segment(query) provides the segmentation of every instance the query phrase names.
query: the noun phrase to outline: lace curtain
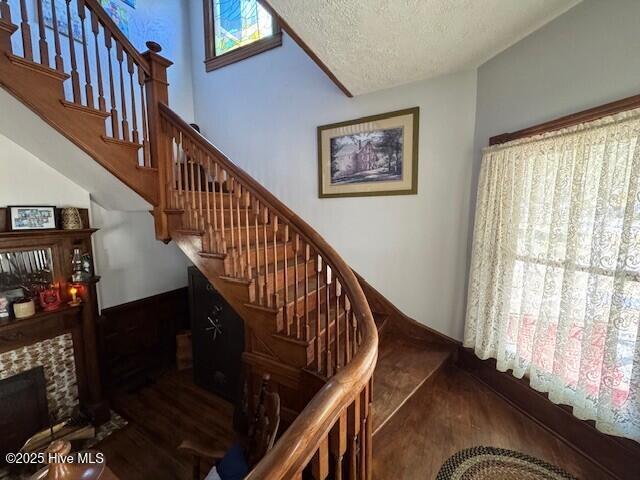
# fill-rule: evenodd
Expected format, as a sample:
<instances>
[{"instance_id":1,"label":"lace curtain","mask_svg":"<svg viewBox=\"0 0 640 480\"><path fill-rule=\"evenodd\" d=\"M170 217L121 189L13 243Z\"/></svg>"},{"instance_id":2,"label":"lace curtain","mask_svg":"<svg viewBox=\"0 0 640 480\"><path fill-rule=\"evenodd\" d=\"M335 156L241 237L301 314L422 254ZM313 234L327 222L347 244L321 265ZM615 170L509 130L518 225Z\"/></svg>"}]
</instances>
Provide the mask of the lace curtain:
<instances>
[{"instance_id":1,"label":"lace curtain","mask_svg":"<svg viewBox=\"0 0 640 480\"><path fill-rule=\"evenodd\" d=\"M640 110L633 110L575 127L485 149L480 177L474 234L464 345L473 349L481 359L496 358L499 371L512 370L515 377L527 376L533 389L547 393L551 401L572 406L577 418L595 420L597 428L606 433L640 440L640 131Z\"/></svg>"}]
</instances>

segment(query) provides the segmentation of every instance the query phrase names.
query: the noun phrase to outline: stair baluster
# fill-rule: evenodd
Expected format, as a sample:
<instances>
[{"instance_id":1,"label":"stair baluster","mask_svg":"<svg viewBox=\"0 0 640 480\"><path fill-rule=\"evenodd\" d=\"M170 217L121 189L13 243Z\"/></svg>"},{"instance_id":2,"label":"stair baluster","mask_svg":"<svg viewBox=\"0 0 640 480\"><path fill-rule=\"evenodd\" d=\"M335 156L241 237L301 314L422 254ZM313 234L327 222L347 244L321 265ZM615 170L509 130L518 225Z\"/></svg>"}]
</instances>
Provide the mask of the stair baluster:
<instances>
[{"instance_id":1,"label":"stair baluster","mask_svg":"<svg viewBox=\"0 0 640 480\"><path fill-rule=\"evenodd\" d=\"M299 262L298 264L300 249L300 238L299 234L295 233L293 239L294 267L294 286L293 297L294 295L293 304L293 322L295 326L295 338L302 339L301 330L300 316L298 312L299 288L299 284L300 280L299 275ZM288 298L286 302L288 311ZM285 256L287 248L285 244Z\"/></svg>"},{"instance_id":2,"label":"stair baluster","mask_svg":"<svg viewBox=\"0 0 640 480\"><path fill-rule=\"evenodd\" d=\"M130 91L131 110L132 130L132 142L136 143L140 143L139 133L138 129L137 108L136 98L134 84L134 73L135 73L133 60L131 56L127 54L127 70L129 75ZM144 166L144 160L143 163Z\"/></svg>"},{"instance_id":3,"label":"stair baluster","mask_svg":"<svg viewBox=\"0 0 640 480\"><path fill-rule=\"evenodd\" d=\"M288 264L287 246L289 241L289 226L285 223L282 230L283 232L283 240L284 244L283 249L284 250L283 257L283 265L284 277L283 281L284 285L284 305L283 314L285 325L286 336L291 337L291 326L289 312L289 287ZM274 244L274 250L278 247Z\"/></svg>"},{"instance_id":4,"label":"stair baluster","mask_svg":"<svg viewBox=\"0 0 640 480\"><path fill-rule=\"evenodd\" d=\"M304 266L305 276L304 285L304 319L303 340L308 341L310 340L311 334L310 327L311 329L309 314L310 316L309 299L309 264L311 257L310 246L307 244L305 244L304 249ZM316 284L316 289L319 290L319 283Z\"/></svg>"},{"instance_id":5,"label":"stair baluster","mask_svg":"<svg viewBox=\"0 0 640 480\"><path fill-rule=\"evenodd\" d=\"M116 57L118 64L119 78L120 104L122 116L122 120L121 124L122 130L122 139L128 142L130 139L129 125L127 115L126 99L123 68L123 63L124 57L122 44L118 41L116 41Z\"/></svg>"},{"instance_id":6,"label":"stair baluster","mask_svg":"<svg viewBox=\"0 0 640 480\"><path fill-rule=\"evenodd\" d=\"M110 31L105 28L104 31L105 46L107 49L109 83L110 104L111 106L110 114L111 118L111 136L115 139L119 139L119 127L118 112L116 106L116 99L112 57L112 37ZM51 5L55 4L54 0Z\"/></svg>"},{"instance_id":7,"label":"stair baluster","mask_svg":"<svg viewBox=\"0 0 640 480\"><path fill-rule=\"evenodd\" d=\"M277 240L279 225L279 220L278 216L271 212L271 223L273 231L273 254L274 258L273 262L274 266L273 271L273 300L272 300L274 308L279 308L279 298L278 291L279 293L278 270ZM286 269L284 272L285 279L287 274ZM286 283L285 286L286 289Z\"/></svg>"},{"instance_id":8,"label":"stair baluster","mask_svg":"<svg viewBox=\"0 0 640 480\"><path fill-rule=\"evenodd\" d=\"M251 252L250 238L250 234L249 211L251 203L251 195L249 191L244 187L242 190L244 202L243 201L244 215L245 244L246 258L246 278L250 280L253 276L253 270Z\"/></svg>"},{"instance_id":9,"label":"stair baluster","mask_svg":"<svg viewBox=\"0 0 640 480\"><path fill-rule=\"evenodd\" d=\"M143 69L140 65L137 65L137 77L140 91L141 107L141 118L143 137L142 145L143 149L143 166L147 167L151 167L151 161L149 141L146 95L145 90L146 75Z\"/></svg>"},{"instance_id":10,"label":"stair baluster","mask_svg":"<svg viewBox=\"0 0 640 480\"><path fill-rule=\"evenodd\" d=\"M99 37L99 23L98 18L95 12L91 9L91 27L94 38L94 43L96 67L96 74L98 86L98 107L101 112L106 112L106 104L104 94L104 88L102 74L101 62L99 44L98 35Z\"/></svg>"},{"instance_id":11,"label":"stair baluster","mask_svg":"<svg viewBox=\"0 0 640 480\"><path fill-rule=\"evenodd\" d=\"M336 278L334 282L335 296L335 334L333 342L335 348L334 363L334 371L338 372L342 365L340 361L341 357L340 352L341 352L340 333L341 304L342 291L342 287L338 278Z\"/></svg>"},{"instance_id":12,"label":"stair baluster","mask_svg":"<svg viewBox=\"0 0 640 480\"><path fill-rule=\"evenodd\" d=\"M240 206L242 202L242 187L238 182L234 182L234 195L236 203L234 212L233 208L230 213L232 217L235 216L237 232L238 258L238 266L239 268L237 277L243 278L247 278L243 244L240 210Z\"/></svg>"},{"instance_id":13,"label":"stair baluster","mask_svg":"<svg viewBox=\"0 0 640 480\"><path fill-rule=\"evenodd\" d=\"M214 244L212 251L219 253L223 252L220 242L220 235L218 217L216 187L216 183L218 180L218 165L214 161L213 170L210 174L211 178L211 191L213 215L213 225L210 225L210 228ZM208 155L207 160L209 166L211 158ZM210 166L207 171L211 172ZM208 192L207 196L209 196Z\"/></svg>"},{"instance_id":14,"label":"stair baluster","mask_svg":"<svg viewBox=\"0 0 640 480\"><path fill-rule=\"evenodd\" d=\"M221 236L221 253L227 254L228 253L226 237L226 231L224 213L224 191L223 187L224 181L224 171L221 167L218 171L218 166L216 163L216 176L218 181L219 205L220 230Z\"/></svg>"},{"instance_id":15,"label":"stair baluster","mask_svg":"<svg viewBox=\"0 0 640 480\"><path fill-rule=\"evenodd\" d=\"M260 256L259 229L258 224L260 216L260 202L255 197L251 199L253 200L252 206L254 221L255 245L255 257L256 273L258 278L254 288L257 294L255 295L258 305L265 305L263 283L260 276L261 269Z\"/></svg>"},{"instance_id":16,"label":"stair baluster","mask_svg":"<svg viewBox=\"0 0 640 480\"><path fill-rule=\"evenodd\" d=\"M347 438L346 415L343 413L338 420L331 431L330 438L330 451L333 458L333 466L334 480L342 480L344 467L343 464L343 460L344 456L347 451Z\"/></svg>"},{"instance_id":17,"label":"stair baluster","mask_svg":"<svg viewBox=\"0 0 640 480\"><path fill-rule=\"evenodd\" d=\"M67 29L69 44L69 49L71 68L71 76L73 100L75 104L81 104L82 100L80 90L80 83L79 74L77 68L77 62L75 48L75 40L73 28L74 23L71 11L71 0L66 0ZM51 2L55 4L55 1Z\"/></svg>"},{"instance_id":18,"label":"stair baluster","mask_svg":"<svg viewBox=\"0 0 640 480\"><path fill-rule=\"evenodd\" d=\"M331 317L330 298L331 286L333 282L332 273L333 273L330 267L325 263L325 308L325 364L324 371L326 377L331 377L333 374L332 354L331 343Z\"/></svg>"},{"instance_id":19,"label":"stair baluster","mask_svg":"<svg viewBox=\"0 0 640 480\"><path fill-rule=\"evenodd\" d=\"M207 252L212 253L217 249L214 245L214 224L212 224L211 215L210 188L210 183L212 176L210 166L210 157L206 154L205 179L205 195L206 223L205 227L207 242ZM214 205L214 217L215 215L215 203ZM215 195L214 200L215 202Z\"/></svg>"},{"instance_id":20,"label":"stair baluster","mask_svg":"<svg viewBox=\"0 0 640 480\"><path fill-rule=\"evenodd\" d=\"M329 475L329 466L328 443L328 438L324 438L321 442L311 462L311 477L315 480L325 480Z\"/></svg>"},{"instance_id":21,"label":"stair baluster","mask_svg":"<svg viewBox=\"0 0 640 480\"><path fill-rule=\"evenodd\" d=\"M175 154L175 167L177 178L177 196L178 202L177 207L186 212L186 204L184 184L183 154L181 146L181 135L174 127L173 134Z\"/></svg>"},{"instance_id":22,"label":"stair baluster","mask_svg":"<svg viewBox=\"0 0 640 480\"><path fill-rule=\"evenodd\" d=\"M205 230L204 222L205 220L203 209L202 180L203 182L202 173L202 152L194 146L194 151L193 155L195 165L194 166L196 173L196 184L194 187L194 191L197 192L198 205L197 224L197 229L204 232Z\"/></svg>"},{"instance_id":23,"label":"stair baluster","mask_svg":"<svg viewBox=\"0 0 640 480\"><path fill-rule=\"evenodd\" d=\"M50 66L48 45L46 37L46 33L44 19L42 0L37 0L37 14L38 18L39 40L39 49L40 63L48 68Z\"/></svg>"},{"instance_id":24,"label":"stair baluster","mask_svg":"<svg viewBox=\"0 0 640 480\"><path fill-rule=\"evenodd\" d=\"M272 306L272 303L270 295L271 288L269 287L270 283L269 267L268 252L267 227L269 220L269 211L263 204L262 209L263 239L264 270L263 281L263 285L265 306Z\"/></svg>"},{"instance_id":25,"label":"stair baluster","mask_svg":"<svg viewBox=\"0 0 640 480\"><path fill-rule=\"evenodd\" d=\"M91 81L90 63L88 51L88 47L86 33L85 18L86 20L85 4L84 0L78 0L77 3L78 15L80 19L83 52L85 83L86 105L91 108L94 108L94 98L93 89ZM96 54L98 57L98 53L96 50Z\"/></svg>"},{"instance_id":26,"label":"stair baluster","mask_svg":"<svg viewBox=\"0 0 640 480\"><path fill-rule=\"evenodd\" d=\"M21 21L20 26L22 37L23 48L23 52L24 58L28 60L33 61L32 43L31 32L28 16L27 6L25 0L20 0Z\"/></svg>"},{"instance_id":27,"label":"stair baluster","mask_svg":"<svg viewBox=\"0 0 640 480\"><path fill-rule=\"evenodd\" d=\"M345 316L345 340L344 344L345 358L345 364L350 363L352 354L350 337L351 337L350 331L350 327L352 319L351 305L349 299L346 295L344 300Z\"/></svg>"},{"instance_id":28,"label":"stair baluster","mask_svg":"<svg viewBox=\"0 0 640 480\"><path fill-rule=\"evenodd\" d=\"M8 0L0 0L0 18L4 23L11 24L12 22L11 17L10 6L8 2Z\"/></svg>"},{"instance_id":29,"label":"stair baluster","mask_svg":"<svg viewBox=\"0 0 640 480\"><path fill-rule=\"evenodd\" d=\"M316 311L315 354L315 361L317 372L322 374L322 360L321 327L321 311L320 307L321 303L321 290L320 288L323 268L322 259L318 254L315 254L316 262Z\"/></svg>"}]
</instances>

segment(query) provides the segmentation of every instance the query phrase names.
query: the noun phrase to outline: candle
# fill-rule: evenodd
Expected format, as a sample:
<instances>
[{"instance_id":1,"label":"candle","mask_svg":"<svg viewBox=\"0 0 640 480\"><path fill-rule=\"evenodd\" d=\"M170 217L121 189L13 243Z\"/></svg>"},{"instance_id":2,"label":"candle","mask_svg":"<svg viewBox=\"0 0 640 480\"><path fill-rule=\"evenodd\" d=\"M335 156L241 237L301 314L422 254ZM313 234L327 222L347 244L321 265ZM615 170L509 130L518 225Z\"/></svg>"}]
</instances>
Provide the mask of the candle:
<instances>
[{"instance_id":1,"label":"candle","mask_svg":"<svg viewBox=\"0 0 640 480\"><path fill-rule=\"evenodd\" d=\"M72 286L70 289L70 293L72 298L72 303L76 303L77 301L77 296L78 290L77 288Z\"/></svg>"}]
</instances>

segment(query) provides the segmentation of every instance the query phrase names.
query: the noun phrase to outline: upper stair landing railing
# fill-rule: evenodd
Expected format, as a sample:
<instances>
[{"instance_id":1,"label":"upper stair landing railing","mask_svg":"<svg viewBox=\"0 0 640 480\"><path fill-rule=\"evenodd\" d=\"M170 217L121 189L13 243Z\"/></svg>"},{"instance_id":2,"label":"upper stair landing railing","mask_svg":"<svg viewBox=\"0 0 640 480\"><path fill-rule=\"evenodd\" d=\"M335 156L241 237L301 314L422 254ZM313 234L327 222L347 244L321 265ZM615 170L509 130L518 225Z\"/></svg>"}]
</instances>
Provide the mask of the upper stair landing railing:
<instances>
[{"instance_id":1,"label":"upper stair landing railing","mask_svg":"<svg viewBox=\"0 0 640 480\"><path fill-rule=\"evenodd\" d=\"M148 117L148 103L157 103L158 99L151 98L148 89L152 71L147 58L139 53L96 0L65 0L61 2L38 0L0 0L0 41L4 51L12 55L12 61L23 61L25 65L40 66L42 71L55 75L64 80L64 94L66 107L80 109L102 117L105 122L104 140L138 149L137 164L143 168L152 168L151 136ZM10 34L19 29L15 35Z\"/></svg>"}]
</instances>

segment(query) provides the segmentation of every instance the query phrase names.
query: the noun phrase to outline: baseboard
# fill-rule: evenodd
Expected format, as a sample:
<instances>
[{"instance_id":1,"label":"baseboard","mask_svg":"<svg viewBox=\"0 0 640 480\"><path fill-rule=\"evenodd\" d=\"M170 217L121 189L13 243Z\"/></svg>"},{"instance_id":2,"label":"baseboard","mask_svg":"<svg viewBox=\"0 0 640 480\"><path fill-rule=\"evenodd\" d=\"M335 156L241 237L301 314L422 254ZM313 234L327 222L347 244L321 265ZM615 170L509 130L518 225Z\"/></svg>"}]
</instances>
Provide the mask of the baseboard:
<instances>
[{"instance_id":1,"label":"baseboard","mask_svg":"<svg viewBox=\"0 0 640 480\"><path fill-rule=\"evenodd\" d=\"M546 394L538 392L529 386L527 381L515 378L510 373L497 371L495 360L480 360L470 349L459 347L458 364L524 414L548 430L585 456L589 458L605 472L612 477L621 480L636 480L640 471L640 444L630 440L607 435L597 430L592 422L583 421L574 416L568 407L555 404L548 399Z\"/></svg>"}]
</instances>

